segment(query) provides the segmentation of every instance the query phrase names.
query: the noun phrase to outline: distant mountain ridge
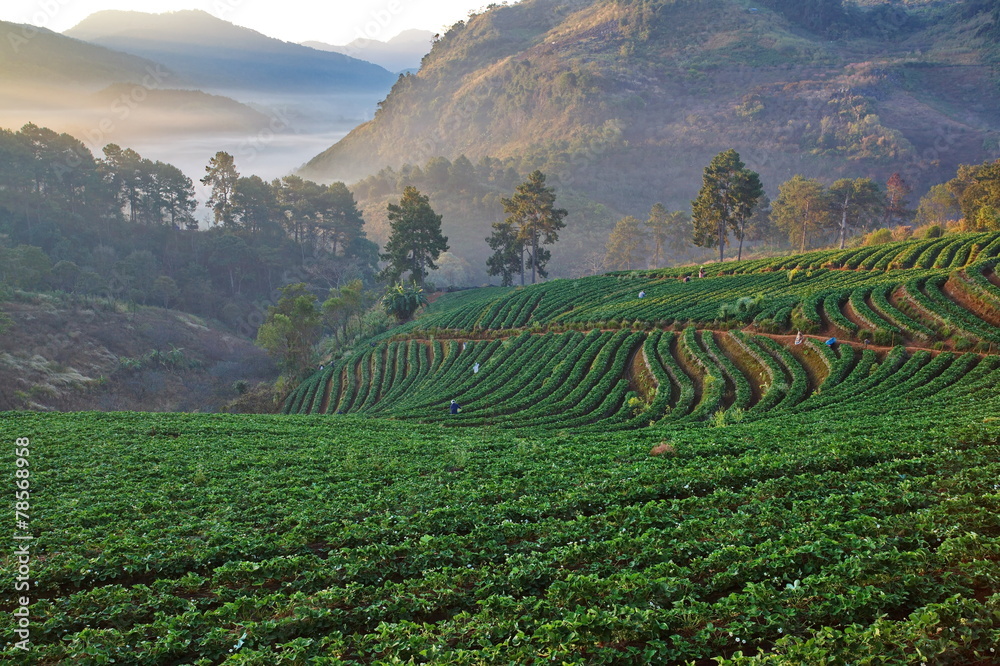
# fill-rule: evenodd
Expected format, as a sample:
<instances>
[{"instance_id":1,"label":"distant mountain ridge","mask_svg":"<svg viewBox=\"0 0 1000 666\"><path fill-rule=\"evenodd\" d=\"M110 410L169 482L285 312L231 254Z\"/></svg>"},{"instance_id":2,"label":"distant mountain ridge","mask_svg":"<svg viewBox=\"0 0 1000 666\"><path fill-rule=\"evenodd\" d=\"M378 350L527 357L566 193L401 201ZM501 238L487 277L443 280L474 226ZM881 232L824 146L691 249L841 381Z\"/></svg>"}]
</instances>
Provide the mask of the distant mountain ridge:
<instances>
[{"instance_id":1,"label":"distant mountain ridge","mask_svg":"<svg viewBox=\"0 0 1000 666\"><path fill-rule=\"evenodd\" d=\"M83 88L96 86L101 87L114 83L140 83L154 73L159 77L170 78L172 83L178 82L176 75L161 64L145 58L81 40L73 39L47 29L0 21L0 32L5 36L6 48L0 48L0 82L70 85Z\"/></svg>"},{"instance_id":2,"label":"distant mountain ridge","mask_svg":"<svg viewBox=\"0 0 1000 666\"><path fill-rule=\"evenodd\" d=\"M158 14L130 11L107 10L96 13L62 34L83 41L132 54L163 64L197 87L215 90L260 90L265 91L332 92L339 89L364 90L387 88L395 78L393 74L377 65L336 53L325 52L269 37L250 29L237 26L198 9Z\"/></svg>"},{"instance_id":3,"label":"distant mountain ridge","mask_svg":"<svg viewBox=\"0 0 1000 666\"><path fill-rule=\"evenodd\" d=\"M0 30L7 34L11 48L0 49L0 126L16 130L28 121L79 137L98 151L108 142L128 143L143 135L179 136L198 132L254 134L267 127L270 119L260 112L229 98L189 89L191 82L160 63L69 37L40 28L0 22Z\"/></svg>"},{"instance_id":4,"label":"distant mountain ridge","mask_svg":"<svg viewBox=\"0 0 1000 666\"><path fill-rule=\"evenodd\" d=\"M430 31L411 29L402 32L387 41L364 38L358 38L345 45L333 45L317 41L305 41L301 45L320 50L341 53L356 58L377 64L393 72L418 69L422 58L431 50L434 34Z\"/></svg>"}]
</instances>

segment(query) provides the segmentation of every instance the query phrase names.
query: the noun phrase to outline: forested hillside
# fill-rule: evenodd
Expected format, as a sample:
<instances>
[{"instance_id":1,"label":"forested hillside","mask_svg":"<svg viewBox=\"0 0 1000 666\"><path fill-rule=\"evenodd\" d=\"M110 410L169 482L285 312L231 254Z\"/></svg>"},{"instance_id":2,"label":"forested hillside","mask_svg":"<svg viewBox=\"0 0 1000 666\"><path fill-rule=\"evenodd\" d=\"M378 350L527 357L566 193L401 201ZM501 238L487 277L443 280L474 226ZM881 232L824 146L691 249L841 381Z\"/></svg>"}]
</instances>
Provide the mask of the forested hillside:
<instances>
[{"instance_id":1,"label":"forested hillside","mask_svg":"<svg viewBox=\"0 0 1000 666\"><path fill-rule=\"evenodd\" d=\"M325 186L293 176L268 182L255 175L240 172L242 165L222 151L207 160L204 183L213 190L208 202L212 217L211 227L201 230L195 216L194 182L173 164L147 159L130 148L108 143L97 157L78 138L29 124L16 131L0 130L0 298L7 298L13 290L58 292L83 301L102 300L174 308L216 320L240 335L253 338L277 289L291 282L303 282L322 295L355 279L370 281L376 269L377 246L366 238L364 223L352 195L343 183Z\"/></svg>"},{"instance_id":2,"label":"forested hillside","mask_svg":"<svg viewBox=\"0 0 1000 666\"><path fill-rule=\"evenodd\" d=\"M492 160L523 175L536 167L549 174L571 213L565 239L580 249L606 237L619 216L643 217L658 200L672 210L686 210L698 189L701 167L720 151L734 147L775 199L779 185L797 173L829 183L841 177L870 177L881 184L898 171L917 196L951 177L960 164L975 164L998 156L1000 121L995 54L996 6L989 2L842 5L839 1L751 3L733 0L636 2L528 0L515 5L494 7L452 27L435 44L418 73L401 77L374 117L307 165L301 173L315 179L358 179L391 167L396 175L383 179L395 195L405 182L421 185L433 160L466 160L479 168ZM480 189L470 194L459 190L438 195L436 204L451 211L449 237L483 237L484 221L501 214ZM358 196L363 209L378 209L387 195L374 192ZM568 264L581 265L584 256L575 249ZM476 264L474 251L463 246L462 256Z\"/></svg>"}]
</instances>

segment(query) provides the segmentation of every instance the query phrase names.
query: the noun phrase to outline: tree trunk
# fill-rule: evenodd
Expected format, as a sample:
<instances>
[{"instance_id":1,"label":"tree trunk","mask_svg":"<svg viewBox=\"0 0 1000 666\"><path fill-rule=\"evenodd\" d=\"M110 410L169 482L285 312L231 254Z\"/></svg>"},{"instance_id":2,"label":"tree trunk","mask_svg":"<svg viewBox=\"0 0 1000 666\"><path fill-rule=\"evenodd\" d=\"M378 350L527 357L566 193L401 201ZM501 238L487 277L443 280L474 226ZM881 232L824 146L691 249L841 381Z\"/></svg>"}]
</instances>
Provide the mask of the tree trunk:
<instances>
[{"instance_id":1,"label":"tree trunk","mask_svg":"<svg viewBox=\"0 0 1000 666\"><path fill-rule=\"evenodd\" d=\"M719 224L719 238L718 242L720 253L719 259L720 263L724 261L725 230L725 222Z\"/></svg>"},{"instance_id":2,"label":"tree trunk","mask_svg":"<svg viewBox=\"0 0 1000 666\"><path fill-rule=\"evenodd\" d=\"M840 242L839 249L845 249L846 240L847 213L850 199L850 192L845 197L843 206L841 227L840 234Z\"/></svg>"},{"instance_id":3,"label":"tree trunk","mask_svg":"<svg viewBox=\"0 0 1000 666\"><path fill-rule=\"evenodd\" d=\"M803 217L800 244L800 254L805 253L805 245L807 225L810 209L810 205L808 202Z\"/></svg>"},{"instance_id":4,"label":"tree trunk","mask_svg":"<svg viewBox=\"0 0 1000 666\"><path fill-rule=\"evenodd\" d=\"M531 258L532 264L532 284L536 284L536 270L537 260L538 242L538 238L537 233L532 233L532 254Z\"/></svg>"},{"instance_id":5,"label":"tree trunk","mask_svg":"<svg viewBox=\"0 0 1000 666\"><path fill-rule=\"evenodd\" d=\"M740 222L739 244L738 249L738 255L737 260L740 261L742 260L742 250L744 241L745 231L744 227L745 223L742 219Z\"/></svg>"},{"instance_id":6,"label":"tree trunk","mask_svg":"<svg viewBox=\"0 0 1000 666\"><path fill-rule=\"evenodd\" d=\"M524 259L524 247L523 242L520 247L520 279L522 288L525 284Z\"/></svg>"}]
</instances>

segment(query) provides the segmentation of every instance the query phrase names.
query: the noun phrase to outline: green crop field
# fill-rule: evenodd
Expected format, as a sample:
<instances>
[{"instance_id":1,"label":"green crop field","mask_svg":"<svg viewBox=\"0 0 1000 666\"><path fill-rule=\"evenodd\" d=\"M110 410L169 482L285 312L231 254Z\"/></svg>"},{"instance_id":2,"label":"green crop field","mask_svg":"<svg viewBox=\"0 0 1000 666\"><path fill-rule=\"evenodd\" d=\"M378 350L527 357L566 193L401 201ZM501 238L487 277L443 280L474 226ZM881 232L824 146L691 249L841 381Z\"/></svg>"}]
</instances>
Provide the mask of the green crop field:
<instances>
[{"instance_id":1,"label":"green crop field","mask_svg":"<svg viewBox=\"0 0 1000 666\"><path fill-rule=\"evenodd\" d=\"M350 356L315 373L290 396L283 415L79 414L5 413L0 428L12 454L16 438L30 437L29 477L10 462L3 481L12 493L19 479L30 478L29 650L17 648L14 594L3 595L4 664L697 664L1000 664L1000 394L998 236L963 236L719 266L705 278L682 283L683 271L633 273L442 296L418 321L361 344ZM6 580L14 581L20 564L12 537L1 560ZM802 345L792 344L796 328L809 334ZM461 402L462 412L449 415L450 399Z\"/></svg>"}]
</instances>

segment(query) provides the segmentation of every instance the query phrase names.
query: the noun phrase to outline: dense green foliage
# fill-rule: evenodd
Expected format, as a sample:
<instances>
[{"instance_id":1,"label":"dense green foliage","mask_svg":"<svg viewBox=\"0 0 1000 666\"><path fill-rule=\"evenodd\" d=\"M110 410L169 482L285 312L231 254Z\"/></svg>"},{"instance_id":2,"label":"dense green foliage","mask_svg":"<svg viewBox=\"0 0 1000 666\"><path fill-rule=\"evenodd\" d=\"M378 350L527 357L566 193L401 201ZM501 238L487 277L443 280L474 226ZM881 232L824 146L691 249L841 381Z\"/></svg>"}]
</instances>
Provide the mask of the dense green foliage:
<instances>
[{"instance_id":1,"label":"dense green foliage","mask_svg":"<svg viewBox=\"0 0 1000 666\"><path fill-rule=\"evenodd\" d=\"M859 389L860 376L824 407L715 429L678 425L646 435L565 432L555 423L528 436L488 429L457 431L343 417L237 417L110 415L7 415L3 437L30 435L35 446L33 515L32 653L7 648L3 658L10 664L103 663L281 664L316 663L627 663L680 664L717 657L741 664L761 649L765 663L884 660L894 663L993 663L1000 638L997 553L998 358L957 360L873 374L898 390ZM667 454L651 458L649 447L667 441ZM11 614L0 619L9 633Z\"/></svg>"}]
</instances>

